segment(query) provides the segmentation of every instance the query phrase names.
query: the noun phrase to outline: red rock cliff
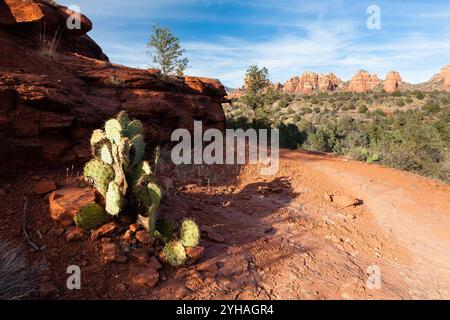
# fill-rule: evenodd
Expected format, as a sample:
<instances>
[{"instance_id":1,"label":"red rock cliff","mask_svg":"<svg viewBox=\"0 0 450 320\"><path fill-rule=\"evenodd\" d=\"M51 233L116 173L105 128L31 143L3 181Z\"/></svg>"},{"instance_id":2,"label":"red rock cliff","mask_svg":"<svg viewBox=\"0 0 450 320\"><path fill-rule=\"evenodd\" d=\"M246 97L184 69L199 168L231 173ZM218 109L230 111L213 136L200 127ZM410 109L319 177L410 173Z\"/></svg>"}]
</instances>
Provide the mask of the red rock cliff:
<instances>
[{"instance_id":1,"label":"red rock cliff","mask_svg":"<svg viewBox=\"0 0 450 320\"><path fill-rule=\"evenodd\" d=\"M44 1L0 0L0 140L0 160L21 160L29 162L36 160L72 163L86 160L89 156L88 140L92 130L101 126L104 121L121 110L125 110L145 123L148 143L163 144L169 141L171 132L177 128L193 129L193 120L202 120L205 128L225 129L225 117L221 104L227 92L219 81L205 78L183 77L164 79L157 70L142 70L111 64L98 46L86 34L93 26L86 17L82 16L82 28L73 32L65 27L65 21L71 13L66 7L48 4ZM61 37L56 56L50 57L42 54L36 40L36 30L45 25L46 34L50 36L58 29Z\"/></svg>"},{"instance_id":2,"label":"red rock cliff","mask_svg":"<svg viewBox=\"0 0 450 320\"><path fill-rule=\"evenodd\" d=\"M350 81L348 85L348 91L353 92L361 93L368 92L373 90L381 84L383 82L376 76L378 75L372 75L367 72L362 70L355 74Z\"/></svg>"},{"instance_id":3,"label":"red rock cliff","mask_svg":"<svg viewBox=\"0 0 450 320\"><path fill-rule=\"evenodd\" d=\"M334 91L338 89L342 86L342 82L337 76L332 73L327 75L314 73L310 72L306 72L300 77L294 77L289 80L285 83L283 87L283 91L293 94L311 94L318 91L321 92L330 92Z\"/></svg>"},{"instance_id":4,"label":"red rock cliff","mask_svg":"<svg viewBox=\"0 0 450 320\"><path fill-rule=\"evenodd\" d=\"M444 90L450 90L450 65L448 65L441 69L440 76L441 78L444 82Z\"/></svg>"}]
</instances>

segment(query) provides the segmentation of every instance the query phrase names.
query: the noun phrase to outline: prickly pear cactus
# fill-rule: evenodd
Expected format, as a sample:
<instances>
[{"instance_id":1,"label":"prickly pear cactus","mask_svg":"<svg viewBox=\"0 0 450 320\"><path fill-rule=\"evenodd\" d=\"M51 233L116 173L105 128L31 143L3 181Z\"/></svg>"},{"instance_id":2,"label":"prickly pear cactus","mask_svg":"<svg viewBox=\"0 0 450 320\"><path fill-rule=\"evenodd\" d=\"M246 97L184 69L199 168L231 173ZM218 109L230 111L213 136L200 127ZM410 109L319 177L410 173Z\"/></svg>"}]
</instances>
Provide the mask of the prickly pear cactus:
<instances>
[{"instance_id":1,"label":"prickly pear cactus","mask_svg":"<svg viewBox=\"0 0 450 320\"><path fill-rule=\"evenodd\" d=\"M116 118L106 121L104 129L95 130L90 139L93 159L85 165L84 172L85 179L92 184L105 199L105 209L107 213L113 216L119 215L128 207L149 220L149 228L155 225L156 211L162 196L161 190L157 184L150 165L144 158L146 145L144 139L145 129L140 121L131 119L126 112L120 112Z\"/></svg>"},{"instance_id":2,"label":"prickly pear cactus","mask_svg":"<svg viewBox=\"0 0 450 320\"><path fill-rule=\"evenodd\" d=\"M162 193L155 176L155 172L148 161L144 160L146 145L144 139L145 129L140 121L131 119L126 112L121 112L113 119L108 120L105 124L104 129L94 130L90 140L93 159L84 166L84 178L97 189L104 199L105 208L97 204L91 204L81 209L75 220L77 225L86 230L91 230L106 222L112 216L117 216L125 211L135 214L139 222L149 231L150 235L159 238L166 244L162 252L163 259L169 264L175 267L183 265L187 259L186 248L197 247L200 237L200 229L194 221L187 219L183 221L180 230L180 238L172 239L173 227L169 221L164 219L157 219L156 213L162 198Z\"/></svg>"}]
</instances>

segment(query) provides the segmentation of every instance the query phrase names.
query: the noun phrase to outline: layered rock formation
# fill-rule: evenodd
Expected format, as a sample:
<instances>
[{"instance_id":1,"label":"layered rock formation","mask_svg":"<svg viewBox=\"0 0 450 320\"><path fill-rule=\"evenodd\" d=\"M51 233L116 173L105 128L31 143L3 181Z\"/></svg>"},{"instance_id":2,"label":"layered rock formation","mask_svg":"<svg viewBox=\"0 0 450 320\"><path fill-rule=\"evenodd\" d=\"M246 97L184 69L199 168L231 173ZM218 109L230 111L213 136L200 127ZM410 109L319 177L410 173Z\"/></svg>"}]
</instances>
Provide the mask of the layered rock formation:
<instances>
[{"instance_id":1,"label":"layered rock formation","mask_svg":"<svg viewBox=\"0 0 450 320\"><path fill-rule=\"evenodd\" d=\"M384 83L384 88L385 92L390 93L396 92L403 84L403 82L399 73L394 71L390 71L387 75L385 80Z\"/></svg>"},{"instance_id":2,"label":"layered rock formation","mask_svg":"<svg viewBox=\"0 0 450 320\"><path fill-rule=\"evenodd\" d=\"M153 145L168 143L172 131L177 128L193 129L194 120L202 120L204 129L213 127L225 130L225 117L221 104L226 93L221 83L216 80L192 77L163 78L158 70L142 70L111 64L98 46L85 33L92 27L86 16L81 19L83 28L74 33L64 29L68 8L49 4L44 1L24 1L0 0L0 140L0 160L22 160L33 165L39 160L70 163L86 160L89 155L89 138L93 129L100 127L105 120L122 110L128 111L130 115L143 121L146 127L147 141ZM54 57L43 55L36 43L36 28L43 25L48 27L46 34L50 36L53 31L60 30L60 44ZM42 24L44 20L54 22Z\"/></svg>"},{"instance_id":3,"label":"layered rock formation","mask_svg":"<svg viewBox=\"0 0 450 320\"><path fill-rule=\"evenodd\" d=\"M443 85L443 89L446 90L450 90L450 65L448 65L441 69L440 76L444 83Z\"/></svg>"},{"instance_id":4,"label":"layered rock formation","mask_svg":"<svg viewBox=\"0 0 450 320\"><path fill-rule=\"evenodd\" d=\"M372 91L376 88L382 84L382 82L378 77L376 74L370 75L367 71L361 70L355 74L349 82L347 89L347 90L351 92L362 93Z\"/></svg>"},{"instance_id":5,"label":"layered rock formation","mask_svg":"<svg viewBox=\"0 0 450 320\"><path fill-rule=\"evenodd\" d=\"M334 91L338 89L342 86L342 82L337 76L332 73L327 75L314 73L310 72L306 72L300 77L294 77L289 80L285 83L283 87L283 91L294 94L311 94L315 92L330 92Z\"/></svg>"}]
</instances>

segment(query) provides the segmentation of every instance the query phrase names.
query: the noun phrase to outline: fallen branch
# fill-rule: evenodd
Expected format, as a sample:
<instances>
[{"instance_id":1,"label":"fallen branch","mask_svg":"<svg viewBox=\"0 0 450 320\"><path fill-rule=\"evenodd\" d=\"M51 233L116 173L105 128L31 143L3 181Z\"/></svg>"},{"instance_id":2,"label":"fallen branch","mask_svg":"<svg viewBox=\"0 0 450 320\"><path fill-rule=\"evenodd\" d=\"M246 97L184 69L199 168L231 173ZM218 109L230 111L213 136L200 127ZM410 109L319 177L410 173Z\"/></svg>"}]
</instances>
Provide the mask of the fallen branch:
<instances>
[{"instance_id":1,"label":"fallen branch","mask_svg":"<svg viewBox=\"0 0 450 320\"><path fill-rule=\"evenodd\" d=\"M22 229L24 236L27 241L36 251L40 251L40 249L36 244L31 241L26 230L26 212L28 201L28 197L29 196L25 197L25 201L23 210L22 221Z\"/></svg>"}]
</instances>

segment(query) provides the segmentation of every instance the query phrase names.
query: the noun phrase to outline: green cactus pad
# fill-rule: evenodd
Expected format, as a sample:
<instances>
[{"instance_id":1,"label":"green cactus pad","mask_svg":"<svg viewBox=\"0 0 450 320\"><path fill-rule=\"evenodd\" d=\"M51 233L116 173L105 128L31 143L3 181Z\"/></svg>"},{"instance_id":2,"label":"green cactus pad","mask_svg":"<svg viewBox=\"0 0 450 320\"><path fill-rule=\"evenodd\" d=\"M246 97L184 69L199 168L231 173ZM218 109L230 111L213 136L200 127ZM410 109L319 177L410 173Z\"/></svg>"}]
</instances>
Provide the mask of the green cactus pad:
<instances>
[{"instance_id":1,"label":"green cactus pad","mask_svg":"<svg viewBox=\"0 0 450 320\"><path fill-rule=\"evenodd\" d=\"M126 171L130 170L129 169L130 161L130 155L131 143L129 139L127 138L123 138L118 146L117 154L118 158L118 161L122 164L122 168Z\"/></svg>"},{"instance_id":2,"label":"green cactus pad","mask_svg":"<svg viewBox=\"0 0 450 320\"><path fill-rule=\"evenodd\" d=\"M110 119L112 120L108 120L105 124L105 132L108 139L113 143L117 145L119 145L122 137L122 133L123 129L121 124L120 123L117 119Z\"/></svg>"},{"instance_id":3,"label":"green cactus pad","mask_svg":"<svg viewBox=\"0 0 450 320\"><path fill-rule=\"evenodd\" d=\"M111 215L115 216L119 215L125 204L125 200L121 192L119 187L116 182L115 183L114 181L109 184L107 193L106 194L106 212L110 214Z\"/></svg>"},{"instance_id":4,"label":"green cactus pad","mask_svg":"<svg viewBox=\"0 0 450 320\"><path fill-rule=\"evenodd\" d=\"M84 170L84 176L87 181L93 184L96 189L105 197L108 187L109 183L113 180L115 175L113 168L109 165L97 159L93 159L85 165Z\"/></svg>"},{"instance_id":5,"label":"green cactus pad","mask_svg":"<svg viewBox=\"0 0 450 320\"><path fill-rule=\"evenodd\" d=\"M111 153L110 148L108 144L105 144L101 147L100 152L100 157L102 161L110 165L114 164L113 163L113 158Z\"/></svg>"},{"instance_id":6,"label":"green cactus pad","mask_svg":"<svg viewBox=\"0 0 450 320\"><path fill-rule=\"evenodd\" d=\"M116 118L119 122L122 128L126 128L129 124L130 123L130 119L128 113L125 111L120 111Z\"/></svg>"},{"instance_id":7,"label":"green cactus pad","mask_svg":"<svg viewBox=\"0 0 450 320\"><path fill-rule=\"evenodd\" d=\"M171 241L165 245L165 246L162 252L163 252L163 257L164 261L174 267L178 267L184 264L186 260L187 259L185 250L181 241L175 240L177 241Z\"/></svg>"},{"instance_id":8,"label":"green cactus pad","mask_svg":"<svg viewBox=\"0 0 450 320\"><path fill-rule=\"evenodd\" d=\"M91 136L90 142L92 150L92 155L95 157L100 157L100 150L103 146L105 144L109 141L106 136L105 132L103 130L97 129L99 130L95 130Z\"/></svg>"},{"instance_id":9,"label":"green cactus pad","mask_svg":"<svg viewBox=\"0 0 450 320\"><path fill-rule=\"evenodd\" d=\"M101 205L93 203L85 206L81 208L78 215L74 219L77 226L86 231L90 231L95 229L101 226L109 221L109 218Z\"/></svg>"},{"instance_id":10,"label":"green cactus pad","mask_svg":"<svg viewBox=\"0 0 450 320\"><path fill-rule=\"evenodd\" d=\"M170 241L172 239L173 233L173 225L167 218L163 217L159 217L156 221L154 233L154 236L162 240L166 243Z\"/></svg>"},{"instance_id":11,"label":"green cactus pad","mask_svg":"<svg viewBox=\"0 0 450 320\"><path fill-rule=\"evenodd\" d=\"M145 130L143 124L138 120L132 120L134 121L130 122L126 129L126 136L130 138L131 139L135 137L136 136L140 135L144 136L145 134Z\"/></svg>"},{"instance_id":12,"label":"green cactus pad","mask_svg":"<svg viewBox=\"0 0 450 320\"><path fill-rule=\"evenodd\" d=\"M151 182L147 184L147 189L149 193L151 199L152 205L160 206L159 205L162 197L162 193L160 187L155 183Z\"/></svg>"},{"instance_id":13,"label":"green cactus pad","mask_svg":"<svg viewBox=\"0 0 450 320\"><path fill-rule=\"evenodd\" d=\"M182 222L182 224L180 234L180 240L185 247L195 247L198 245L200 238L200 230L198 226L193 220L187 219Z\"/></svg>"},{"instance_id":14,"label":"green cactus pad","mask_svg":"<svg viewBox=\"0 0 450 320\"><path fill-rule=\"evenodd\" d=\"M152 173L152 170L150 165L148 161L140 161L135 167L132 179L132 184L136 184L139 181L143 181L142 178L146 177L150 177Z\"/></svg>"},{"instance_id":15,"label":"green cactus pad","mask_svg":"<svg viewBox=\"0 0 450 320\"><path fill-rule=\"evenodd\" d=\"M143 160L145 153L145 144L144 137L141 135L137 135L139 136L135 136L132 140L133 157L132 161L133 165L135 165Z\"/></svg>"}]
</instances>

